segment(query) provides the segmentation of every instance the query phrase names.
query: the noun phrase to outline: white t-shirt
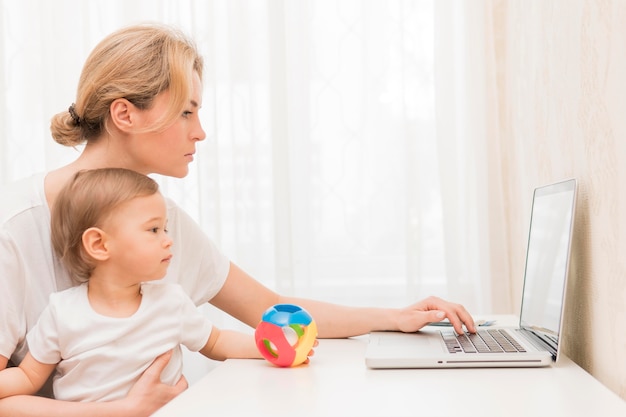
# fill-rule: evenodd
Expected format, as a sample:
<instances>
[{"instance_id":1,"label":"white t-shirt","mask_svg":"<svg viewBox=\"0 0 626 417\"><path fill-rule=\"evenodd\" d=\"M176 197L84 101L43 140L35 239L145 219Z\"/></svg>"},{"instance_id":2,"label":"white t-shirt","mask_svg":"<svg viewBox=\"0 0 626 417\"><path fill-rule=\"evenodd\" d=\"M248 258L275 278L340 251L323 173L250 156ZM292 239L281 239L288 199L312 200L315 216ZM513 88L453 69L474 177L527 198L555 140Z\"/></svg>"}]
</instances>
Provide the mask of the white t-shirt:
<instances>
[{"instance_id":1,"label":"white t-shirt","mask_svg":"<svg viewBox=\"0 0 626 417\"><path fill-rule=\"evenodd\" d=\"M27 352L26 334L34 326L43 310L47 305L50 294L76 285L68 276L67 272L53 253L50 235L50 215L44 192L44 174L40 174L0 187L0 354L11 359L13 363L19 364ZM190 217L171 200L166 199L168 211L168 232L174 243L172 249L173 257L166 276L162 281L179 284L197 306L213 298L223 286L229 271L229 261Z\"/></svg>"},{"instance_id":2,"label":"white t-shirt","mask_svg":"<svg viewBox=\"0 0 626 417\"><path fill-rule=\"evenodd\" d=\"M54 364L58 363L53 380L54 397L61 400L74 401L109 401L124 398L141 375L157 356L173 348L173 357L161 375L161 381L174 386L182 374L182 355L180 344L185 345L190 351L198 351L206 344L212 329L212 324L196 307L179 285L156 283L142 283L142 299L139 308L131 317L115 318L100 315L91 308L87 295L88 283L50 295L49 304L27 336L30 352L35 359L43 363Z\"/></svg>"}]
</instances>

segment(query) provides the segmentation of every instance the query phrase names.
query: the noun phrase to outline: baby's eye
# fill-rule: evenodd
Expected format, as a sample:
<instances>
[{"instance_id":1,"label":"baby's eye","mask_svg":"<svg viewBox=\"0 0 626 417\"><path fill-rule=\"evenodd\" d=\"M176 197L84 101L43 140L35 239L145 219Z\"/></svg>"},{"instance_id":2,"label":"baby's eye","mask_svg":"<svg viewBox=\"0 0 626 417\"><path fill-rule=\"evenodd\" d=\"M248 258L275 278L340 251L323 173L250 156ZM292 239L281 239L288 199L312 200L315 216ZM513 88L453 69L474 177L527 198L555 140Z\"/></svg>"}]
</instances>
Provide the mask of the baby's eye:
<instances>
[{"instance_id":1,"label":"baby's eye","mask_svg":"<svg viewBox=\"0 0 626 417\"><path fill-rule=\"evenodd\" d=\"M158 227L154 227L149 230L153 233L158 233L159 229Z\"/></svg>"}]
</instances>

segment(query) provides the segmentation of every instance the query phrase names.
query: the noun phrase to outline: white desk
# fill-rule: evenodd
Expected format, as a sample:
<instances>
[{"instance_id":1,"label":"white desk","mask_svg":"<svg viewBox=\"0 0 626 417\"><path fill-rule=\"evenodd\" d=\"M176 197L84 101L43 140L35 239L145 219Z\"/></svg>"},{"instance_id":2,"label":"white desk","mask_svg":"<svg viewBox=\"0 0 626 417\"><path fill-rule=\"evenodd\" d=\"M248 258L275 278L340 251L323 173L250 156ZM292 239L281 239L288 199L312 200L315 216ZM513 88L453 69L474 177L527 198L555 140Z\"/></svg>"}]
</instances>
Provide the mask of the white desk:
<instances>
[{"instance_id":1,"label":"white desk","mask_svg":"<svg viewBox=\"0 0 626 417\"><path fill-rule=\"evenodd\" d=\"M421 370L372 370L365 367L364 358L367 336L357 338L320 340L310 364L294 368L278 368L263 360L229 360L220 365L154 415L160 417L227 416L291 416L298 417L321 416L361 417L438 416L553 416L573 417L582 416L626 417L626 402L605 387L564 355L558 363L546 368L522 369L443 369Z\"/></svg>"}]
</instances>

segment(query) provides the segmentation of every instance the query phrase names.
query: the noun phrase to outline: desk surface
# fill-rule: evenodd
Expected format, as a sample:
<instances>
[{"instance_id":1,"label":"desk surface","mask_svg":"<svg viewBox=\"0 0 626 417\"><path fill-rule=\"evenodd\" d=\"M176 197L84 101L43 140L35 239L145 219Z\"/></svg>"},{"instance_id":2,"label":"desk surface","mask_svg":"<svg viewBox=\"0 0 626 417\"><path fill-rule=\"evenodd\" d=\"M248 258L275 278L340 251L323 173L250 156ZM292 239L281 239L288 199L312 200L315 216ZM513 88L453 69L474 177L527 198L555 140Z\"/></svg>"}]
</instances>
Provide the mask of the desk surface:
<instances>
[{"instance_id":1,"label":"desk surface","mask_svg":"<svg viewBox=\"0 0 626 417\"><path fill-rule=\"evenodd\" d=\"M357 338L320 340L310 364L292 368L277 368L263 360L229 360L220 365L154 415L159 417L174 416L295 416L299 417L320 416L396 417L403 416L585 416L626 417L626 403L565 356L550 367L527 369L467 369L371 370L365 366L364 355L368 337L362 336Z\"/></svg>"}]
</instances>

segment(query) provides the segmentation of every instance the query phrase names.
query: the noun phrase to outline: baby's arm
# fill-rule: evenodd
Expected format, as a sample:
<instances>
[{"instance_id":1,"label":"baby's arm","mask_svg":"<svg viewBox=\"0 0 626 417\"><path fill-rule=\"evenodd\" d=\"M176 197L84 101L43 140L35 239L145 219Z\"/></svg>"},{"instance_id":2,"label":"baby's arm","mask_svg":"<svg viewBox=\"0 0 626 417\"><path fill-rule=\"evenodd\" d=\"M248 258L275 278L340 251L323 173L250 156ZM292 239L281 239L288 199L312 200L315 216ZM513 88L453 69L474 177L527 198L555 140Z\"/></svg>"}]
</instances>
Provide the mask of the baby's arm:
<instances>
[{"instance_id":1,"label":"baby's arm","mask_svg":"<svg viewBox=\"0 0 626 417\"><path fill-rule=\"evenodd\" d=\"M68 417L72 416L81 417L87 416L94 417L108 417L112 416L123 417L146 417L151 415L161 407L188 387L187 381L182 376L176 385L172 386L161 382L160 376L164 368L168 365L171 355L171 351L159 356L141 376L125 398L108 402L73 402L56 400L39 396L17 395L0 400L0 416L40 417L45 409L45 416ZM0 354L0 364L3 358ZM2 370L0 375L6 371Z\"/></svg>"},{"instance_id":2,"label":"baby's arm","mask_svg":"<svg viewBox=\"0 0 626 417\"><path fill-rule=\"evenodd\" d=\"M207 342L200 352L208 358L216 360L223 360L231 358L262 358L256 346L253 335L243 333L229 330L223 330L213 327L209 338Z\"/></svg>"},{"instance_id":3,"label":"baby's arm","mask_svg":"<svg viewBox=\"0 0 626 417\"><path fill-rule=\"evenodd\" d=\"M57 364L44 364L34 359L30 353L28 353L18 367L7 368L0 371L0 398L4 398L10 396L24 394L35 394L44 384L55 368Z\"/></svg>"}]
</instances>

